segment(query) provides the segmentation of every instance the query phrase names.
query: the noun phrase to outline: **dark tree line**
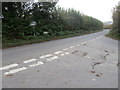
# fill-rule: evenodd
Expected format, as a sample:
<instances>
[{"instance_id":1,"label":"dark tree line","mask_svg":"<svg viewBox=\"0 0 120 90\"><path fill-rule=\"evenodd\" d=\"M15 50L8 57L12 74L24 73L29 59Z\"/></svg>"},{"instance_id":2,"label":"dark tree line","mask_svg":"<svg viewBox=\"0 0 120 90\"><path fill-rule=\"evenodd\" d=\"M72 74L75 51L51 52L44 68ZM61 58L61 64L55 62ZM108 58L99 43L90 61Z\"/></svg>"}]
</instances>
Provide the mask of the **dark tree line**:
<instances>
[{"instance_id":1,"label":"dark tree line","mask_svg":"<svg viewBox=\"0 0 120 90\"><path fill-rule=\"evenodd\" d=\"M66 10L62 8L58 7L55 7L55 6L57 2L39 2L35 3L31 2L3 2L2 5L2 12L4 19L3 17L2 24L2 37L5 39L25 39L30 36L36 37L38 36L42 36L43 34L43 32L49 32L48 35L51 36L56 36L61 35L68 34L71 32L85 32L91 30L98 30L102 29L103 25L102 22L92 17L84 15L77 11L73 9L70 9ZM33 26L29 25L33 22L36 22L35 26Z\"/></svg>"}]
</instances>

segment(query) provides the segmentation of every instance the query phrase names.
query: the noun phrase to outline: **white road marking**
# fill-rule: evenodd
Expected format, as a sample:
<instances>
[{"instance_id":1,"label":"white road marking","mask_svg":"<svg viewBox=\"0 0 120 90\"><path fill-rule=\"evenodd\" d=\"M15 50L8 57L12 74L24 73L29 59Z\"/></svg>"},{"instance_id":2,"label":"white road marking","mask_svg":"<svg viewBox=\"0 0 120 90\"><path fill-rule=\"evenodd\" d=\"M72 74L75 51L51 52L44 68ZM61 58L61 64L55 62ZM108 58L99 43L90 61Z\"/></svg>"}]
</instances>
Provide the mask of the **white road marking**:
<instances>
[{"instance_id":1,"label":"white road marking","mask_svg":"<svg viewBox=\"0 0 120 90\"><path fill-rule=\"evenodd\" d=\"M58 56L53 56L55 57L47 58L47 61L51 61L59 58Z\"/></svg>"},{"instance_id":2,"label":"white road marking","mask_svg":"<svg viewBox=\"0 0 120 90\"><path fill-rule=\"evenodd\" d=\"M52 56L52 54L48 54L48 55L45 56L48 57Z\"/></svg>"},{"instance_id":3,"label":"white road marking","mask_svg":"<svg viewBox=\"0 0 120 90\"><path fill-rule=\"evenodd\" d=\"M63 51L65 51L69 49L70 48L67 48L63 49Z\"/></svg>"},{"instance_id":4,"label":"white road marking","mask_svg":"<svg viewBox=\"0 0 120 90\"><path fill-rule=\"evenodd\" d=\"M40 56L41 59L48 57L53 56L52 54L50 54L46 55Z\"/></svg>"},{"instance_id":5,"label":"white road marking","mask_svg":"<svg viewBox=\"0 0 120 90\"><path fill-rule=\"evenodd\" d=\"M58 52L54 52L54 54L59 54L64 52L61 51L56 51Z\"/></svg>"},{"instance_id":6,"label":"white road marking","mask_svg":"<svg viewBox=\"0 0 120 90\"><path fill-rule=\"evenodd\" d=\"M92 57L86 56L87 58L91 58Z\"/></svg>"},{"instance_id":7,"label":"white road marking","mask_svg":"<svg viewBox=\"0 0 120 90\"><path fill-rule=\"evenodd\" d=\"M42 59L46 57L46 55L45 55L39 57Z\"/></svg>"},{"instance_id":8,"label":"white road marking","mask_svg":"<svg viewBox=\"0 0 120 90\"><path fill-rule=\"evenodd\" d=\"M41 59L46 58L47 58L47 61L51 61L60 57L56 56L51 55L53 54L49 54L47 55L40 56ZM21 67L23 68L14 69L8 72L3 73L6 74L4 75L16 73L20 71L28 69L25 67ZM14 64L9 65L2 67L0 67L0 70L3 70L11 68L18 66L18 64L16 63ZM28 66L33 67L44 64L42 61L40 61L38 62L30 65ZM66 54L71 54L68 52L63 53L62 51L56 51L58 52L54 52L54 54L61 54L61 56L64 56ZM23 61L23 63L26 63L24 64L32 62L38 60L36 59L31 59L29 60ZM94 39L90 40L86 42L82 42L81 44L86 44L87 42L95 40L100 38L104 36L99 36L101 37L98 37ZM74 47L81 46L79 44L75 46L73 46L69 47L72 48L76 48ZM70 48L64 48L66 49L63 49L63 51L65 51L69 49ZM87 56L87 58L92 58L88 56ZM93 81L95 80L94 78ZM53 56L53 57L52 58L52 56Z\"/></svg>"},{"instance_id":9,"label":"white road marking","mask_svg":"<svg viewBox=\"0 0 120 90\"><path fill-rule=\"evenodd\" d=\"M26 67L22 67L22 68L15 69L8 71L10 72L5 72L4 74L6 75L16 73L20 71L26 70L27 68Z\"/></svg>"},{"instance_id":10,"label":"white road marking","mask_svg":"<svg viewBox=\"0 0 120 90\"><path fill-rule=\"evenodd\" d=\"M94 39L98 39L104 36L100 36Z\"/></svg>"},{"instance_id":11,"label":"white road marking","mask_svg":"<svg viewBox=\"0 0 120 90\"><path fill-rule=\"evenodd\" d=\"M90 42L100 38L104 36L100 36L98 37L90 40L87 42Z\"/></svg>"},{"instance_id":12,"label":"white road marking","mask_svg":"<svg viewBox=\"0 0 120 90\"><path fill-rule=\"evenodd\" d=\"M47 61L52 61L52 59L48 58L47 57Z\"/></svg>"},{"instance_id":13,"label":"white road marking","mask_svg":"<svg viewBox=\"0 0 120 90\"><path fill-rule=\"evenodd\" d=\"M61 56L64 56L66 54L61 54Z\"/></svg>"},{"instance_id":14,"label":"white road marking","mask_svg":"<svg viewBox=\"0 0 120 90\"><path fill-rule=\"evenodd\" d=\"M67 53L67 55L71 53L67 52L65 52L66 55Z\"/></svg>"},{"instance_id":15,"label":"white road marking","mask_svg":"<svg viewBox=\"0 0 120 90\"><path fill-rule=\"evenodd\" d=\"M92 79L94 81L97 79Z\"/></svg>"},{"instance_id":16,"label":"white road marking","mask_svg":"<svg viewBox=\"0 0 120 90\"><path fill-rule=\"evenodd\" d=\"M3 67L0 67L0 70L5 70L11 68L18 66L18 64L16 62L15 64L11 64Z\"/></svg>"},{"instance_id":17,"label":"white road marking","mask_svg":"<svg viewBox=\"0 0 120 90\"><path fill-rule=\"evenodd\" d=\"M69 48L74 48L76 46L72 46Z\"/></svg>"},{"instance_id":18,"label":"white road marking","mask_svg":"<svg viewBox=\"0 0 120 90\"><path fill-rule=\"evenodd\" d=\"M38 62L30 65L28 66L33 67L44 64L42 61L40 61Z\"/></svg>"},{"instance_id":19,"label":"white road marking","mask_svg":"<svg viewBox=\"0 0 120 90\"><path fill-rule=\"evenodd\" d=\"M24 64L32 62L38 60L36 59L31 59L29 60L23 61L23 63L26 63Z\"/></svg>"}]
</instances>

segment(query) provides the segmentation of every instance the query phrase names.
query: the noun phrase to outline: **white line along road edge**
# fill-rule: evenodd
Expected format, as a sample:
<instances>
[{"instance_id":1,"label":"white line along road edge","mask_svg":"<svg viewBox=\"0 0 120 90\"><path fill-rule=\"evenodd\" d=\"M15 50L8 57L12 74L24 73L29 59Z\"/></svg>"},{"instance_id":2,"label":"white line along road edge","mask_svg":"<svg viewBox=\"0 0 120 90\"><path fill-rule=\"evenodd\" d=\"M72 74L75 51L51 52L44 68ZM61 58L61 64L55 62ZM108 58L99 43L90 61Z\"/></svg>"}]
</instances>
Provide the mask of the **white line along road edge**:
<instances>
[{"instance_id":1,"label":"white line along road edge","mask_svg":"<svg viewBox=\"0 0 120 90\"><path fill-rule=\"evenodd\" d=\"M28 69L25 67L20 68L11 70L8 72L3 73L5 74L5 75L17 73L17 72L22 71Z\"/></svg>"},{"instance_id":2,"label":"white line along road edge","mask_svg":"<svg viewBox=\"0 0 120 90\"><path fill-rule=\"evenodd\" d=\"M65 51L69 49L70 48L67 48L63 49L63 51Z\"/></svg>"},{"instance_id":3,"label":"white line along road edge","mask_svg":"<svg viewBox=\"0 0 120 90\"><path fill-rule=\"evenodd\" d=\"M54 52L54 54L59 54L64 52L61 51L56 51L58 52Z\"/></svg>"},{"instance_id":4,"label":"white line along road edge","mask_svg":"<svg viewBox=\"0 0 120 90\"><path fill-rule=\"evenodd\" d=\"M18 64L16 62L15 64L11 64L3 67L0 67L0 70L5 70L11 68L18 66Z\"/></svg>"},{"instance_id":5,"label":"white line along road edge","mask_svg":"<svg viewBox=\"0 0 120 90\"><path fill-rule=\"evenodd\" d=\"M47 58L47 61L51 61L55 59L56 59L60 58L57 56L53 56L55 57Z\"/></svg>"},{"instance_id":6,"label":"white line along road edge","mask_svg":"<svg viewBox=\"0 0 120 90\"><path fill-rule=\"evenodd\" d=\"M41 59L48 57L53 56L52 54L48 54L46 55L40 56L40 60Z\"/></svg>"},{"instance_id":7,"label":"white line along road edge","mask_svg":"<svg viewBox=\"0 0 120 90\"><path fill-rule=\"evenodd\" d=\"M38 60L36 59L31 59L29 60L23 61L23 63L26 63L24 64L32 62Z\"/></svg>"},{"instance_id":8,"label":"white line along road edge","mask_svg":"<svg viewBox=\"0 0 120 90\"><path fill-rule=\"evenodd\" d=\"M30 65L28 66L33 67L44 64L42 61L40 61L38 62Z\"/></svg>"}]
</instances>

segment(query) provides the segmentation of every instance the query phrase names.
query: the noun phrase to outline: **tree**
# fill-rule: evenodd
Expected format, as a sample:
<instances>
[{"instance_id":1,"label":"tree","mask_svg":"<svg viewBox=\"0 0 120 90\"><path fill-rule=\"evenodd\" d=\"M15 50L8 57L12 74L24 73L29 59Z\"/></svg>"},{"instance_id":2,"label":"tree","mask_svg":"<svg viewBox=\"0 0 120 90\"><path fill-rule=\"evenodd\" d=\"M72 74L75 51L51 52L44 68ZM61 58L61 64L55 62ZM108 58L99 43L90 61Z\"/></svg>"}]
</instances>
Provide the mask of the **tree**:
<instances>
[{"instance_id":1,"label":"tree","mask_svg":"<svg viewBox=\"0 0 120 90\"><path fill-rule=\"evenodd\" d=\"M113 21L112 30L110 32L108 36L112 37L116 39L119 39L120 41L120 27L119 29L120 25L120 4L116 6L113 10L113 17L112 15Z\"/></svg>"},{"instance_id":2,"label":"tree","mask_svg":"<svg viewBox=\"0 0 120 90\"><path fill-rule=\"evenodd\" d=\"M4 17L2 21L3 23L3 31L2 33L3 37L12 38L23 38L23 29L24 27L29 25L29 21L28 19L24 19L25 14L24 16L24 9L25 11L24 7L25 3L19 2L5 2L3 3L2 4L2 12L3 10L2 14L3 12L3 17Z\"/></svg>"},{"instance_id":3,"label":"tree","mask_svg":"<svg viewBox=\"0 0 120 90\"><path fill-rule=\"evenodd\" d=\"M102 29L102 22L96 19L89 16L83 15L80 12L73 9L68 9L66 10L62 8L58 7L56 8L55 6L57 2L36 2L38 3L30 2L4 2L2 8L4 18L3 21L3 38L12 39L25 39L29 37L29 36L34 37L40 36L43 35L44 30L45 31L49 32L48 36L53 36L62 35L60 34L61 32L63 36L64 33L70 34L68 33L83 32L84 32L92 30ZM29 25L33 22L36 22L36 26L35 27Z\"/></svg>"}]
</instances>

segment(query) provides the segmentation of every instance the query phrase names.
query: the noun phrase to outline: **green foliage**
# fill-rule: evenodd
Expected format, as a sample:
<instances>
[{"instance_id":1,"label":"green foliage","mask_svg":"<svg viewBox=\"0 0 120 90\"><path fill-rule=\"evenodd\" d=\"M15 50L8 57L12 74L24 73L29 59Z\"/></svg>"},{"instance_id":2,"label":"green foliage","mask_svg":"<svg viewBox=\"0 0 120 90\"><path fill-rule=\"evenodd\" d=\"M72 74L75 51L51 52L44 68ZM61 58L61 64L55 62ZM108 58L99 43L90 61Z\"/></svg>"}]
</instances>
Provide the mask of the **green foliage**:
<instances>
[{"instance_id":1,"label":"green foliage","mask_svg":"<svg viewBox=\"0 0 120 90\"><path fill-rule=\"evenodd\" d=\"M108 35L106 36L108 36L115 39L120 40L120 27L119 29L120 25L120 5L116 6L113 10L113 22L112 29Z\"/></svg>"},{"instance_id":2,"label":"green foliage","mask_svg":"<svg viewBox=\"0 0 120 90\"><path fill-rule=\"evenodd\" d=\"M3 42L7 42L9 40L30 40L39 37L46 38L50 37L53 38L57 36L69 36L76 35L88 32L91 32L91 30L96 31L102 29L103 25L102 22L92 17L84 15L77 11L73 9L70 9L66 10L62 8L58 7L55 7L56 3L57 2L39 2L35 3L31 2L3 2L2 5L3 17L4 15L3 22L3 28L2 32L3 38ZM36 25L34 26L30 26L30 25L32 22L36 22ZM44 35L43 32L48 32L48 34Z\"/></svg>"}]
</instances>

